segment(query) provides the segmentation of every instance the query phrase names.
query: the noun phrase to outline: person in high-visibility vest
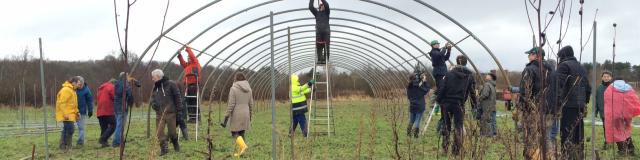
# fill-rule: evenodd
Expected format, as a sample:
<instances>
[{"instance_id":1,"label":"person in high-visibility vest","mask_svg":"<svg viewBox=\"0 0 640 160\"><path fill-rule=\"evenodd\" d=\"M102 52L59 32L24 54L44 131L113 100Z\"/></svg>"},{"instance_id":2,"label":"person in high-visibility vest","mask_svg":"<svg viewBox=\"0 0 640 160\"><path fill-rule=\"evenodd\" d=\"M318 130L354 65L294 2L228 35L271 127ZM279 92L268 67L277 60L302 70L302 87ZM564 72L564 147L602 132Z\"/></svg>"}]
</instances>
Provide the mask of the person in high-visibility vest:
<instances>
[{"instance_id":1,"label":"person in high-visibility vest","mask_svg":"<svg viewBox=\"0 0 640 160\"><path fill-rule=\"evenodd\" d=\"M306 123L305 113L308 112L307 101L305 95L306 94L311 92L311 87L316 81L312 79L304 85L300 85L299 81L299 77L296 75L291 75L291 87L292 119L292 126L290 127L289 136L293 135L294 132L298 124L299 124L304 137L307 137L308 131L306 126L307 122Z\"/></svg>"}]
</instances>

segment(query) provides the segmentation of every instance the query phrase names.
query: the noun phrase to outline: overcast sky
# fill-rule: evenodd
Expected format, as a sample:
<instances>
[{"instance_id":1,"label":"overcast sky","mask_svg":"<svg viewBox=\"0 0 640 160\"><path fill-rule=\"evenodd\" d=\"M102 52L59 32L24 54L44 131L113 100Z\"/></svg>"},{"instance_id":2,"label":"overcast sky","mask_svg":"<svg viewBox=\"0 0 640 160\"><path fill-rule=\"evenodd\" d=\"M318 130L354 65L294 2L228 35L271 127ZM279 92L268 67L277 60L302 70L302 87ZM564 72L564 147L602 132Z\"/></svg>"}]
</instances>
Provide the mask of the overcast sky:
<instances>
[{"instance_id":1,"label":"overcast sky","mask_svg":"<svg viewBox=\"0 0 640 160\"><path fill-rule=\"evenodd\" d=\"M37 50L37 37L43 37L46 58L54 60L77 60L100 59L118 49L113 1L30 0L12 1L4 0L0 8L0 19L3 23L0 27L0 58L21 53L26 48ZM455 0L424 0L452 17L465 26L487 45L507 69L521 70L527 60L523 52L532 46L532 35L524 6L524 1L518 0L483 1ZM617 61L628 61L634 64L640 64L640 55L633 52L640 50L640 21L638 21L640 1L628 0L600 1L587 1L585 5L584 28L585 41L591 27L596 8L599 9L597 34L598 62L610 59L612 51L613 27L614 21L618 24L617 47ZM388 23L372 18L350 13L335 11L330 15L334 18L348 18L380 26L406 39L419 48L417 49L393 35L360 23L334 19L330 23L350 26L377 33L391 41L398 43L400 47L396 47L382 39L360 31L342 27L333 27L333 31L342 31L365 36L389 46L405 58L409 58L405 51L415 56L430 49L421 39ZM141 54L159 33L166 2L165 0L139 0L132 8L130 24L130 51ZM262 2L257 0L229 0L218 3L183 23L168 35L184 43L215 22L235 12ZM284 0L243 13L214 28L192 43L193 48L203 49L228 31L255 18L266 15L271 11L277 12L291 9L306 8L308 0ZM396 12L373 4L351 0L329 0L332 8L349 9L372 14L389 20L411 30L426 40L445 40L414 20ZM437 29L453 41L457 41L466 36L465 32L443 17L413 1L407 0L381 0L377 1L407 12ZM567 0L565 11L565 26L571 10L570 23L563 45L573 45L578 55L580 31L578 11L578 0ZM470 37L458 45L468 54L481 70L495 69L495 64L484 49ZM200 0L175 0L170 2L166 25L170 26L194 10L209 2ZM264 19L235 32L211 47L207 52L216 54L236 40L250 32L268 25L268 19ZM166 61L180 46L164 38L155 59ZM287 20L312 17L308 11L300 11L274 17L276 23ZM558 37L560 18L556 16L548 31L549 38L554 44ZM219 55L225 57L230 55L252 39L239 41ZM125 1L118 0L121 30L124 24ZM582 61L592 61L592 40L585 49ZM544 0L542 9L546 12L554 9L557 1ZM299 22L276 26L276 30L297 25L313 23L312 19ZM335 36L347 37L366 41L357 37L342 33L334 33ZM250 36L254 38L267 34L266 30ZM312 29L312 27L292 29L292 32ZM245 61L255 55L242 57L239 61ZM201 56L200 61L207 61L211 57ZM213 60L210 65L218 65L221 61ZM313 35L309 33L293 36L298 37ZM398 56L392 56L389 60L395 59L400 61ZM429 64L425 58L419 60ZM453 57L461 52L455 51ZM535 14L530 7L530 14ZM543 19L549 15L543 14ZM263 50L266 46L257 49Z\"/></svg>"}]
</instances>

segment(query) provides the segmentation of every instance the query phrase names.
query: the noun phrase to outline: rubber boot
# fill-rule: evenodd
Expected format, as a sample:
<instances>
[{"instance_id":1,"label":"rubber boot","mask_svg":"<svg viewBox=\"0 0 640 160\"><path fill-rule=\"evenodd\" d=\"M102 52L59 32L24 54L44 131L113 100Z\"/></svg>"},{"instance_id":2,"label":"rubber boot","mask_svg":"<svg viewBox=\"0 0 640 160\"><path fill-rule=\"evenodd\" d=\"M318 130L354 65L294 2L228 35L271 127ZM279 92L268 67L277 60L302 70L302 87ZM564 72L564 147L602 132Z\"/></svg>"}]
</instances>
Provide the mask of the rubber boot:
<instances>
[{"instance_id":1,"label":"rubber boot","mask_svg":"<svg viewBox=\"0 0 640 160\"><path fill-rule=\"evenodd\" d=\"M176 152L180 152L180 148L179 143L177 138L173 139L171 139L171 143L173 144L173 147Z\"/></svg>"},{"instance_id":2,"label":"rubber boot","mask_svg":"<svg viewBox=\"0 0 640 160\"><path fill-rule=\"evenodd\" d=\"M410 123L407 127L407 131L406 129L407 133L407 136L410 136L412 132L412 126Z\"/></svg>"},{"instance_id":3,"label":"rubber boot","mask_svg":"<svg viewBox=\"0 0 640 160\"><path fill-rule=\"evenodd\" d=\"M160 156L163 156L167 154L168 153L167 149L168 150L167 142L165 141L164 141L160 143Z\"/></svg>"},{"instance_id":4,"label":"rubber boot","mask_svg":"<svg viewBox=\"0 0 640 160\"><path fill-rule=\"evenodd\" d=\"M413 134L414 138L418 138L419 136L419 128L414 128L413 130Z\"/></svg>"},{"instance_id":5,"label":"rubber boot","mask_svg":"<svg viewBox=\"0 0 640 160\"><path fill-rule=\"evenodd\" d=\"M233 156L237 157L241 156L245 151L248 147L245 142L242 136L238 136L236 139L236 143L238 146L238 152L233 154L235 155Z\"/></svg>"}]
</instances>

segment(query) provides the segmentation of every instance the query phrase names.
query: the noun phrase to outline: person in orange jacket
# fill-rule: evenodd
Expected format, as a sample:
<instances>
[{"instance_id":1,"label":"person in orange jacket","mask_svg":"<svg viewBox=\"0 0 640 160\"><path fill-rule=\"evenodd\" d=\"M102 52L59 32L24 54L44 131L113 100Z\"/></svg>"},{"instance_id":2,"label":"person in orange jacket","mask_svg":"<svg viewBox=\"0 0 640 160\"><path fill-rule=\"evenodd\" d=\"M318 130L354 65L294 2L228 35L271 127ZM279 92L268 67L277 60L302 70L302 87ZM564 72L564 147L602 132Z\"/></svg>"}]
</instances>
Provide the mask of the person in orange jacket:
<instances>
[{"instance_id":1,"label":"person in orange jacket","mask_svg":"<svg viewBox=\"0 0 640 160\"><path fill-rule=\"evenodd\" d=\"M78 102L76 93L75 89L80 87L82 84L79 77L76 76L71 78L67 81L63 83L62 87L59 91L57 95L56 102L56 108L55 117L57 122L63 122L63 129L61 133L61 136L59 148L61 150L67 150L71 148L75 122L80 118L78 107Z\"/></svg>"},{"instance_id":2,"label":"person in orange jacket","mask_svg":"<svg viewBox=\"0 0 640 160\"><path fill-rule=\"evenodd\" d=\"M184 75L183 79L184 83L187 87L186 91L188 96L196 96L197 94L199 81L200 81L201 66L197 58L190 47L186 45L185 50L188 54L188 61L185 61L182 55L178 53L178 58L180 63L184 70ZM184 139L188 141L188 131L187 126L185 122L186 114L188 111L188 109L183 109L182 112L176 114L177 125L178 125L182 133ZM183 105L198 103L193 99L189 99L185 98ZM184 105L183 108L188 108Z\"/></svg>"}]
</instances>

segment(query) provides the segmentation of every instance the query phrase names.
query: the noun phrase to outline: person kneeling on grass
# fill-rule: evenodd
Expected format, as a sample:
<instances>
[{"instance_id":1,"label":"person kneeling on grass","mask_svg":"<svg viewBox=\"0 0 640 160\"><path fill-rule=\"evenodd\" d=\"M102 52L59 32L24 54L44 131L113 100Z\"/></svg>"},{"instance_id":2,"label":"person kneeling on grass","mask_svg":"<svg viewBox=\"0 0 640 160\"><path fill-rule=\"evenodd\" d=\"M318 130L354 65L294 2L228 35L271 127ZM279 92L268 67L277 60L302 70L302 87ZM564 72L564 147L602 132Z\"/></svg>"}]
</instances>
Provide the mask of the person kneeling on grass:
<instances>
[{"instance_id":1,"label":"person kneeling on grass","mask_svg":"<svg viewBox=\"0 0 640 160\"><path fill-rule=\"evenodd\" d=\"M308 110L307 103L305 95L306 94L311 92L311 87L316 81L312 79L304 85L300 85L299 81L299 77L296 75L291 75L291 88L292 116L293 114L292 125L289 131L289 136L292 136L298 124L300 124L301 130L304 137L308 137L308 130L306 125L306 121L305 114Z\"/></svg>"},{"instance_id":2,"label":"person kneeling on grass","mask_svg":"<svg viewBox=\"0 0 640 160\"><path fill-rule=\"evenodd\" d=\"M55 117L57 122L63 122L63 128L61 134L59 149L65 151L71 148L72 144L72 140L74 129L74 124L80 117L77 100L77 95L75 91L76 88L80 88L81 84L79 77L72 77L62 85L62 87L57 95L56 102L56 106Z\"/></svg>"},{"instance_id":3,"label":"person kneeling on grass","mask_svg":"<svg viewBox=\"0 0 640 160\"><path fill-rule=\"evenodd\" d=\"M235 76L235 81L232 86L229 92L228 96L228 106L225 115L224 123L221 125L225 128L228 121L229 125L229 129L238 147L237 148L236 153L234 153L234 157L238 157L242 155L248 147L245 141L245 131L249 130L251 122L252 113L252 109L254 105L254 102L252 94L252 90L244 74L238 72Z\"/></svg>"}]
</instances>

